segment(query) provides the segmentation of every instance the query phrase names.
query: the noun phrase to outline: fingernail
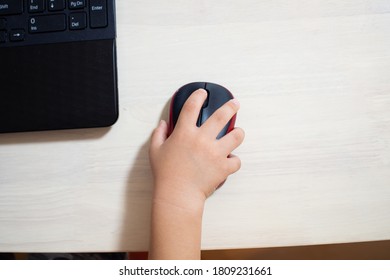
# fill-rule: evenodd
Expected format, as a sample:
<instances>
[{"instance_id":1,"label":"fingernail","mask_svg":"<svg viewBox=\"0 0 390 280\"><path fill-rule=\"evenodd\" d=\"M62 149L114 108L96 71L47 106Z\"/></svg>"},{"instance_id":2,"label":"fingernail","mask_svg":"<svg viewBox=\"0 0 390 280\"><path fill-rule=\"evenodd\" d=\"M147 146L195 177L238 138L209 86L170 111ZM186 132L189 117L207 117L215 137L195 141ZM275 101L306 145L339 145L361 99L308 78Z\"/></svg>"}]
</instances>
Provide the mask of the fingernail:
<instances>
[{"instance_id":1,"label":"fingernail","mask_svg":"<svg viewBox=\"0 0 390 280\"><path fill-rule=\"evenodd\" d=\"M203 95L207 94L206 90L202 88L199 88L197 91L199 95Z\"/></svg>"},{"instance_id":2,"label":"fingernail","mask_svg":"<svg viewBox=\"0 0 390 280\"><path fill-rule=\"evenodd\" d=\"M159 121L158 127L160 127L164 124L164 120L160 120L160 123Z\"/></svg>"},{"instance_id":3,"label":"fingernail","mask_svg":"<svg viewBox=\"0 0 390 280\"><path fill-rule=\"evenodd\" d=\"M237 107L240 107L240 105L239 101L235 98L230 100L230 101L234 103Z\"/></svg>"}]
</instances>

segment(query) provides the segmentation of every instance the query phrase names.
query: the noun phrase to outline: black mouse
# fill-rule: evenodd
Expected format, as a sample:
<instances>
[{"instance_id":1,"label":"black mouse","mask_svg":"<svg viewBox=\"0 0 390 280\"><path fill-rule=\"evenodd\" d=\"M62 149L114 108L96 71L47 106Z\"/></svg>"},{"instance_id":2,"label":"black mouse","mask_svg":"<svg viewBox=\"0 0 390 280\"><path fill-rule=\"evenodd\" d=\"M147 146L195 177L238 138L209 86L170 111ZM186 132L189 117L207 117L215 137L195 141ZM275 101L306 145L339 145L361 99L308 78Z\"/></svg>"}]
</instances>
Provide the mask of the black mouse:
<instances>
[{"instance_id":1,"label":"black mouse","mask_svg":"<svg viewBox=\"0 0 390 280\"><path fill-rule=\"evenodd\" d=\"M207 98L204 103L199 114L198 120L196 125L199 127L219 108L224 104L234 97L231 92L224 87L220 85L214 83L204 82L193 82L195 83L190 83L183 86L176 91L171 100L169 118L169 125L168 136L172 133L175 126L179 117L179 115L184 104L190 95L195 91L201 88L207 90ZM218 139L222 137L228 133L234 128L236 118L235 114L230 121L226 125L218 135L217 138Z\"/></svg>"}]
</instances>

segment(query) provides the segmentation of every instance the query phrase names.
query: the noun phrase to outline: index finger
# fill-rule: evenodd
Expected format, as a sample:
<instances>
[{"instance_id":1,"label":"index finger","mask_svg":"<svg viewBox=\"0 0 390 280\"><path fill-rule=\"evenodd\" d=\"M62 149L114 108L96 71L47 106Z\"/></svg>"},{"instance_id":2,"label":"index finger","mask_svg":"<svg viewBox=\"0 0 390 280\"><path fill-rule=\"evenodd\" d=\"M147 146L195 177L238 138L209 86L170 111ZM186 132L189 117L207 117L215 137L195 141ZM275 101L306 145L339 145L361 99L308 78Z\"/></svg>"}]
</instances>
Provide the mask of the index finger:
<instances>
[{"instance_id":1,"label":"index finger","mask_svg":"<svg viewBox=\"0 0 390 280\"><path fill-rule=\"evenodd\" d=\"M176 125L177 127L183 126L187 127L192 125L195 126L197 122L201 108L203 104L207 97L207 92L203 89L199 89L195 91L194 91L186 101L183 106L180 112Z\"/></svg>"}]
</instances>

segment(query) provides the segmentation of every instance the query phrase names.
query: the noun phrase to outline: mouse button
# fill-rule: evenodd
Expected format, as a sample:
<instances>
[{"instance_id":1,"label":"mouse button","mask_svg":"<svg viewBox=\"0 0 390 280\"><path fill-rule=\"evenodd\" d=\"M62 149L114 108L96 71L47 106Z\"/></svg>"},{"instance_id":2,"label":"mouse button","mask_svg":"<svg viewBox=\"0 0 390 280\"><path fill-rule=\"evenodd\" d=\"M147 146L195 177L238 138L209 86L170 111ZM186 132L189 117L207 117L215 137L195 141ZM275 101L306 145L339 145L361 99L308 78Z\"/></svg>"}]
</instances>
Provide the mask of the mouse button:
<instances>
[{"instance_id":1,"label":"mouse button","mask_svg":"<svg viewBox=\"0 0 390 280\"><path fill-rule=\"evenodd\" d=\"M200 88L204 88L205 87L205 83L203 82L193 82L195 83L190 83L183 86L177 90L177 95L183 95L188 97L190 95L195 91Z\"/></svg>"},{"instance_id":2,"label":"mouse button","mask_svg":"<svg viewBox=\"0 0 390 280\"><path fill-rule=\"evenodd\" d=\"M206 89L209 93L210 91L209 104L216 106L215 110L217 109L228 101L234 98L232 94L225 88L219 85L210 83L208 83L207 82Z\"/></svg>"},{"instance_id":3,"label":"mouse button","mask_svg":"<svg viewBox=\"0 0 390 280\"><path fill-rule=\"evenodd\" d=\"M174 108L172 108L176 111L177 115L180 113L181 109L186 101L193 92L200 88L204 88L205 83L201 82L194 82L196 83L191 83L183 86L179 88L173 99L174 103Z\"/></svg>"},{"instance_id":4,"label":"mouse button","mask_svg":"<svg viewBox=\"0 0 390 280\"><path fill-rule=\"evenodd\" d=\"M205 84L203 83L190 83L192 84L188 84L178 89L178 90L174 98L175 99L175 103L178 104L184 105L185 102L192 93L196 90L203 87L201 86Z\"/></svg>"},{"instance_id":5,"label":"mouse button","mask_svg":"<svg viewBox=\"0 0 390 280\"><path fill-rule=\"evenodd\" d=\"M193 92L198 89L204 87L205 83L199 82L195 82L197 83L192 83L185 85L178 89L172 100L174 104L174 108L173 109L178 111L177 114L179 114L181 109L186 101Z\"/></svg>"},{"instance_id":6,"label":"mouse button","mask_svg":"<svg viewBox=\"0 0 390 280\"><path fill-rule=\"evenodd\" d=\"M234 98L232 94L231 94L229 90L222 86L218 84L212 83L206 83L206 87L205 89L213 93L216 93L225 95L227 98L232 99Z\"/></svg>"},{"instance_id":7,"label":"mouse button","mask_svg":"<svg viewBox=\"0 0 390 280\"><path fill-rule=\"evenodd\" d=\"M187 97L187 98L195 91L201 88L205 88L205 83L203 82L193 82L195 83L190 83L185 85L178 89L178 95L186 95Z\"/></svg>"}]
</instances>

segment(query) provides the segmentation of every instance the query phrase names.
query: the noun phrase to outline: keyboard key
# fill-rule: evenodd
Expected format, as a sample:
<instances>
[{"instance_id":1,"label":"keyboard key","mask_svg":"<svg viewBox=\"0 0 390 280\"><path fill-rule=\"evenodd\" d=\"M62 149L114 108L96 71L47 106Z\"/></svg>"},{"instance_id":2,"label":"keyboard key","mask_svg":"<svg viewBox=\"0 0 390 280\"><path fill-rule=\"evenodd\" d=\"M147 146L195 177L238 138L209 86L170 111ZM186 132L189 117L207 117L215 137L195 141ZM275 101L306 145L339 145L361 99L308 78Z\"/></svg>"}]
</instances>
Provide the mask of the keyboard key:
<instances>
[{"instance_id":1,"label":"keyboard key","mask_svg":"<svg viewBox=\"0 0 390 280\"><path fill-rule=\"evenodd\" d=\"M79 9L84 8L86 3L85 4L85 0L76 0L78 1L73 0L69 0L69 9Z\"/></svg>"},{"instance_id":2,"label":"keyboard key","mask_svg":"<svg viewBox=\"0 0 390 280\"><path fill-rule=\"evenodd\" d=\"M0 0L0 15L6 15L21 14L23 11L23 0Z\"/></svg>"},{"instance_id":3,"label":"keyboard key","mask_svg":"<svg viewBox=\"0 0 390 280\"><path fill-rule=\"evenodd\" d=\"M29 32L32 33L55 32L53 31L64 31L66 28L66 16L63 14L59 14L60 15L38 16L34 17L30 17L29 24Z\"/></svg>"},{"instance_id":4,"label":"keyboard key","mask_svg":"<svg viewBox=\"0 0 390 280\"><path fill-rule=\"evenodd\" d=\"M2 30L6 29L7 25L7 23L6 19L2 18L0 18L0 30Z\"/></svg>"},{"instance_id":5,"label":"keyboard key","mask_svg":"<svg viewBox=\"0 0 390 280\"><path fill-rule=\"evenodd\" d=\"M65 0L48 0L48 10L51 11L59 11L64 10L66 5L65 4Z\"/></svg>"},{"instance_id":6,"label":"keyboard key","mask_svg":"<svg viewBox=\"0 0 390 280\"><path fill-rule=\"evenodd\" d=\"M9 37L10 41L14 42L23 41L25 37L25 31L23 29L19 29L17 30L11 30L10 35L9 33Z\"/></svg>"},{"instance_id":7,"label":"keyboard key","mask_svg":"<svg viewBox=\"0 0 390 280\"><path fill-rule=\"evenodd\" d=\"M31 13L43 12L45 9L45 0L28 0L28 11Z\"/></svg>"},{"instance_id":8,"label":"keyboard key","mask_svg":"<svg viewBox=\"0 0 390 280\"><path fill-rule=\"evenodd\" d=\"M87 18L86 13L72 13L71 15L70 13L69 29L72 30L76 30L85 29L87 25Z\"/></svg>"},{"instance_id":9,"label":"keyboard key","mask_svg":"<svg viewBox=\"0 0 390 280\"><path fill-rule=\"evenodd\" d=\"M0 43L5 43L6 41L6 32L4 31L0 31Z\"/></svg>"},{"instance_id":10,"label":"keyboard key","mask_svg":"<svg viewBox=\"0 0 390 280\"><path fill-rule=\"evenodd\" d=\"M90 8L89 6L90 14L90 27L93 28L100 28L105 27L108 25L107 14L107 4L106 0L90 0Z\"/></svg>"}]
</instances>

